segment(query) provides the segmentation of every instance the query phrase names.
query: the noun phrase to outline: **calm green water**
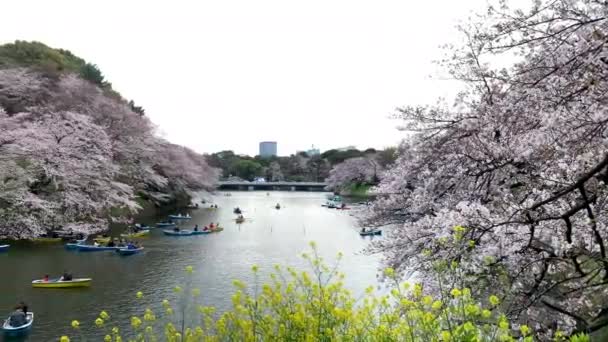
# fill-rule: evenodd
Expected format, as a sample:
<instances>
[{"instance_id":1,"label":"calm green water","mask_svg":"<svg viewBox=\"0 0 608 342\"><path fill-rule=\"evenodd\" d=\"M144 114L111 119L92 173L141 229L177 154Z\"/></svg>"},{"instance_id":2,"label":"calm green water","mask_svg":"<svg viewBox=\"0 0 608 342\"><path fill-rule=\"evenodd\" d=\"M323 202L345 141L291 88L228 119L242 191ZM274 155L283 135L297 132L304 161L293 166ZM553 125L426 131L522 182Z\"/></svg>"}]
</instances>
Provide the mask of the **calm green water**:
<instances>
[{"instance_id":1,"label":"calm green water","mask_svg":"<svg viewBox=\"0 0 608 342\"><path fill-rule=\"evenodd\" d=\"M182 224L182 228L192 228L194 224L205 225L212 221L221 223L225 230L221 233L189 237L165 237L160 229L153 230L149 238L141 239L145 248L144 254L122 257L113 252L80 253L65 250L61 244L49 245L23 244L12 246L8 253L0 253L0 315L7 316L18 301L25 300L36 315L33 329L25 339L29 341L56 341L63 333L76 337L70 327L70 322L77 318L89 336L102 336L92 325L100 310L107 310L118 325L126 328L132 315L141 315L141 310L147 306L157 308L162 300L176 298L171 289L185 281L184 267L190 265L195 268L193 286L201 288L203 304L216 306L220 311L231 305L232 281L238 278L252 285L254 278L250 270L252 265L257 264L262 275L270 273L275 264L288 265L303 269L308 267L299 255L307 250L309 241L315 241L321 254L330 262L339 251L344 254L340 269L347 274L346 285L357 295L362 294L367 286L375 284L379 257L364 255L360 252L371 241L358 236L355 220L348 212L322 208L325 197L323 193L276 192L233 192L231 197L219 196L212 199L220 206L219 210L202 209L191 211L193 218L190 222ZM66 269L71 271L75 277L93 277L93 287L82 289L32 289L30 282L47 274L59 276ZM239 225L235 224L232 209L240 205L249 221ZM151 225L158 221L159 217L147 217L140 221ZM136 291L142 291L146 296L140 301L135 298ZM277 202L283 206L280 211L273 208Z\"/></svg>"}]
</instances>

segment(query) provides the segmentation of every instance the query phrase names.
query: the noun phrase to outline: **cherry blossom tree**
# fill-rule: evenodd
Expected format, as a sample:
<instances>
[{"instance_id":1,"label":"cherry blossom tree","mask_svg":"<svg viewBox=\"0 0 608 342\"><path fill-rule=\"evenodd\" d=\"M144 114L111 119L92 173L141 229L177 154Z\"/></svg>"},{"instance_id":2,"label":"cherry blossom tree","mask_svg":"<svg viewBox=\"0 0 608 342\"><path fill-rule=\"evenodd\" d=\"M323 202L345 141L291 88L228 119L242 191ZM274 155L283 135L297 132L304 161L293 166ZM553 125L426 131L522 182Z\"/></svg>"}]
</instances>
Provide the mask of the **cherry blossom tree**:
<instances>
[{"instance_id":1,"label":"cherry blossom tree","mask_svg":"<svg viewBox=\"0 0 608 342\"><path fill-rule=\"evenodd\" d=\"M329 176L326 180L327 185L327 189L336 191L353 184L371 184L376 182L379 172L380 172L378 163L374 159L365 157L357 157L345 160L345 161L334 166L330 172Z\"/></svg>"},{"instance_id":2,"label":"cherry blossom tree","mask_svg":"<svg viewBox=\"0 0 608 342\"><path fill-rule=\"evenodd\" d=\"M189 203L191 192L212 189L219 173L207 164L203 156L189 149L169 143L155 135L154 127L146 117L133 111L129 103L110 90L101 88L72 74L54 75L50 77L26 68L0 69L0 235L16 238L30 238L54 229L64 228L85 232L92 232L107 229L108 219L117 220L125 219L140 208L134 201L136 193L160 205L180 197Z\"/></svg>"},{"instance_id":3,"label":"cherry blossom tree","mask_svg":"<svg viewBox=\"0 0 608 342\"><path fill-rule=\"evenodd\" d=\"M432 106L402 108L398 113L411 133L401 146L398 160L384 175L376 191L379 197L366 217L368 223L396 225L388 239L375 242L371 250L384 252L385 263L404 273L414 270L431 286L437 286L430 278L438 259L457 262L467 280L488 291L504 290L506 310L513 316L547 331L558 328L594 331L603 326L597 319L608 307L608 222L607 207L608 155L607 151L608 97L608 2L599 0L535 0L530 10L510 9L506 1L500 1L462 29L464 40L443 63L454 78L464 81L466 87L452 107L442 103ZM497 67L506 60L515 62L511 67Z\"/></svg>"}]
</instances>

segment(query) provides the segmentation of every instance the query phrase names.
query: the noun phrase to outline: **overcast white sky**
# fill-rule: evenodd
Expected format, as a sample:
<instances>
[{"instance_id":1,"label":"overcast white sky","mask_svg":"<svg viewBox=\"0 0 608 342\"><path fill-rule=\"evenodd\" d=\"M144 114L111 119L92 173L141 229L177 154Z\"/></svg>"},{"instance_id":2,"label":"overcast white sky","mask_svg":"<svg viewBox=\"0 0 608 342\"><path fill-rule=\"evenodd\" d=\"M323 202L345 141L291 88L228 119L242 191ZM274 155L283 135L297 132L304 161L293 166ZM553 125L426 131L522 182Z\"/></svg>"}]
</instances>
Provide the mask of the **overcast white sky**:
<instances>
[{"instance_id":1,"label":"overcast white sky","mask_svg":"<svg viewBox=\"0 0 608 342\"><path fill-rule=\"evenodd\" d=\"M397 144L402 134L394 128L400 123L388 118L397 106L432 102L439 96L448 96L455 90L450 82L430 80L438 71L432 61L442 56L439 45L457 40L455 23L466 18L471 10L483 10L484 0L455 1L451 0L398 1L316 0L297 1L279 0L164 1L106 0L73 1L63 0L4 0L0 5L0 43L21 40L37 40L53 47L64 48L98 65L116 89L126 97L145 107L147 114L167 139L205 153L231 149L239 153L257 154L259 140L277 140L281 156L315 145L323 150L349 145L380 148Z\"/></svg>"}]
</instances>

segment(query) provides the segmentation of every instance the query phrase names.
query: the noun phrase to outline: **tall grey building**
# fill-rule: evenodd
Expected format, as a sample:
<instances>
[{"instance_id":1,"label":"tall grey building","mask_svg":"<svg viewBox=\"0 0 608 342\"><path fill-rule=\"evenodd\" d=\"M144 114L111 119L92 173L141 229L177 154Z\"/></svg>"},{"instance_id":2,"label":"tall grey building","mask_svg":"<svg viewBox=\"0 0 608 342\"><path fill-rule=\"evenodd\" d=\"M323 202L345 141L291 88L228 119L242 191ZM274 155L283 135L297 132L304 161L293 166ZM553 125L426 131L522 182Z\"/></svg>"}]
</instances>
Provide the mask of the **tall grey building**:
<instances>
[{"instance_id":1,"label":"tall grey building","mask_svg":"<svg viewBox=\"0 0 608 342\"><path fill-rule=\"evenodd\" d=\"M263 141L265 142L260 142L259 147L259 154L261 157L265 157L276 156L277 154L277 142L269 141Z\"/></svg>"}]
</instances>

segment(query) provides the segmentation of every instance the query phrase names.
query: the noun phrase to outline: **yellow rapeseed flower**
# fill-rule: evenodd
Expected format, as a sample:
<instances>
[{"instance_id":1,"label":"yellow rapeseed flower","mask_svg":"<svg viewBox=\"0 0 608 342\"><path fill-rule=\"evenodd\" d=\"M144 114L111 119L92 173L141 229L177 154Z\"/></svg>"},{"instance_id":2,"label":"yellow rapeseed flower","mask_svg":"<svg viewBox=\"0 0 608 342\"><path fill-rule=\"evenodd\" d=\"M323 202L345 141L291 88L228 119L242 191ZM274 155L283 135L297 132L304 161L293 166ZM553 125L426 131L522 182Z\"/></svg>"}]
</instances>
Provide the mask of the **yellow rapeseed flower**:
<instances>
[{"instance_id":1,"label":"yellow rapeseed flower","mask_svg":"<svg viewBox=\"0 0 608 342\"><path fill-rule=\"evenodd\" d=\"M389 267L385 269L384 272L385 275L390 278L394 277L395 273L394 269L390 267Z\"/></svg>"},{"instance_id":2,"label":"yellow rapeseed flower","mask_svg":"<svg viewBox=\"0 0 608 342\"><path fill-rule=\"evenodd\" d=\"M455 288L451 290L450 293L454 298L457 298L461 296L462 294L462 292L457 288Z\"/></svg>"},{"instance_id":3,"label":"yellow rapeseed flower","mask_svg":"<svg viewBox=\"0 0 608 342\"><path fill-rule=\"evenodd\" d=\"M500 302L500 301L498 297L494 295L492 295L489 297L489 301L491 305L496 306L501 303Z\"/></svg>"},{"instance_id":4,"label":"yellow rapeseed flower","mask_svg":"<svg viewBox=\"0 0 608 342\"><path fill-rule=\"evenodd\" d=\"M166 299L165 298L162 302L163 307L167 308L167 306L168 308L170 304L168 300Z\"/></svg>"},{"instance_id":5,"label":"yellow rapeseed flower","mask_svg":"<svg viewBox=\"0 0 608 342\"><path fill-rule=\"evenodd\" d=\"M113 327L112 329L112 333L114 334L118 334L119 332L119 328L117 327Z\"/></svg>"},{"instance_id":6,"label":"yellow rapeseed flower","mask_svg":"<svg viewBox=\"0 0 608 342\"><path fill-rule=\"evenodd\" d=\"M196 288L192 289L192 295L193 297L197 297L200 296L200 289Z\"/></svg>"},{"instance_id":7,"label":"yellow rapeseed flower","mask_svg":"<svg viewBox=\"0 0 608 342\"><path fill-rule=\"evenodd\" d=\"M193 272L193 267L191 266L186 266L185 271L190 274L194 273Z\"/></svg>"},{"instance_id":8,"label":"yellow rapeseed flower","mask_svg":"<svg viewBox=\"0 0 608 342\"><path fill-rule=\"evenodd\" d=\"M179 286L175 286L173 290L174 290L175 293L180 293L182 290L183 289Z\"/></svg>"},{"instance_id":9,"label":"yellow rapeseed flower","mask_svg":"<svg viewBox=\"0 0 608 342\"><path fill-rule=\"evenodd\" d=\"M104 342L111 342L112 340L112 336L110 335L105 335L104 340Z\"/></svg>"},{"instance_id":10,"label":"yellow rapeseed flower","mask_svg":"<svg viewBox=\"0 0 608 342\"><path fill-rule=\"evenodd\" d=\"M437 310L441 309L442 305L442 302L438 300L437 300L433 302L431 307L433 310Z\"/></svg>"},{"instance_id":11,"label":"yellow rapeseed flower","mask_svg":"<svg viewBox=\"0 0 608 342\"><path fill-rule=\"evenodd\" d=\"M143 298L143 293L140 291L139 290L136 294L136 298L140 299Z\"/></svg>"},{"instance_id":12,"label":"yellow rapeseed flower","mask_svg":"<svg viewBox=\"0 0 608 342\"><path fill-rule=\"evenodd\" d=\"M133 316L132 318L131 316L131 324L133 327L137 329L142 323L142 322L137 316Z\"/></svg>"},{"instance_id":13,"label":"yellow rapeseed flower","mask_svg":"<svg viewBox=\"0 0 608 342\"><path fill-rule=\"evenodd\" d=\"M71 325L74 329L78 329L79 327L79 321L75 320L74 319L71 323Z\"/></svg>"},{"instance_id":14,"label":"yellow rapeseed flower","mask_svg":"<svg viewBox=\"0 0 608 342\"><path fill-rule=\"evenodd\" d=\"M251 268L254 273L257 273L259 269L259 268L258 266L254 264Z\"/></svg>"},{"instance_id":15,"label":"yellow rapeseed flower","mask_svg":"<svg viewBox=\"0 0 608 342\"><path fill-rule=\"evenodd\" d=\"M63 337L62 335L59 341L62 342L70 342L70 341L69 337L64 335Z\"/></svg>"},{"instance_id":16,"label":"yellow rapeseed flower","mask_svg":"<svg viewBox=\"0 0 608 342\"><path fill-rule=\"evenodd\" d=\"M527 336L529 334L530 330L530 328L526 325L521 325L520 327L520 331L523 336Z\"/></svg>"},{"instance_id":17,"label":"yellow rapeseed flower","mask_svg":"<svg viewBox=\"0 0 608 342\"><path fill-rule=\"evenodd\" d=\"M490 310L484 309L482 312L482 317L486 319L490 318L492 313L491 312Z\"/></svg>"},{"instance_id":18,"label":"yellow rapeseed flower","mask_svg":"<svg viewBox=\"0 0 608 342\"><path fill-rule=\"evenodd\" d=\"M104 324L104 320L101 318L97 318L95 321L95 325L98 327L102 327Z\"/></svg>"},{"instance_id":19,"label":"yellow rapeseed flower","mask_svg":"<svg viewBox=\"0 0 608 342\"><path fill-rule=\"evenodd\" d=\"M110 318L109 314L105 311L101 311L100 315L98 316L105 320L108 320Z\"/></svg>"},{"instance_id":20,"label":"yellow rapeseed flower","mask_svg":"<svg viewBox=\"0 0 608 342\"><path fill-rule=\"evenodd\" d=\"M442 339L444 342L448 342L451 341L451 335L449 331L442 331L441 333Z\"/></svg>"}]
</instances>

